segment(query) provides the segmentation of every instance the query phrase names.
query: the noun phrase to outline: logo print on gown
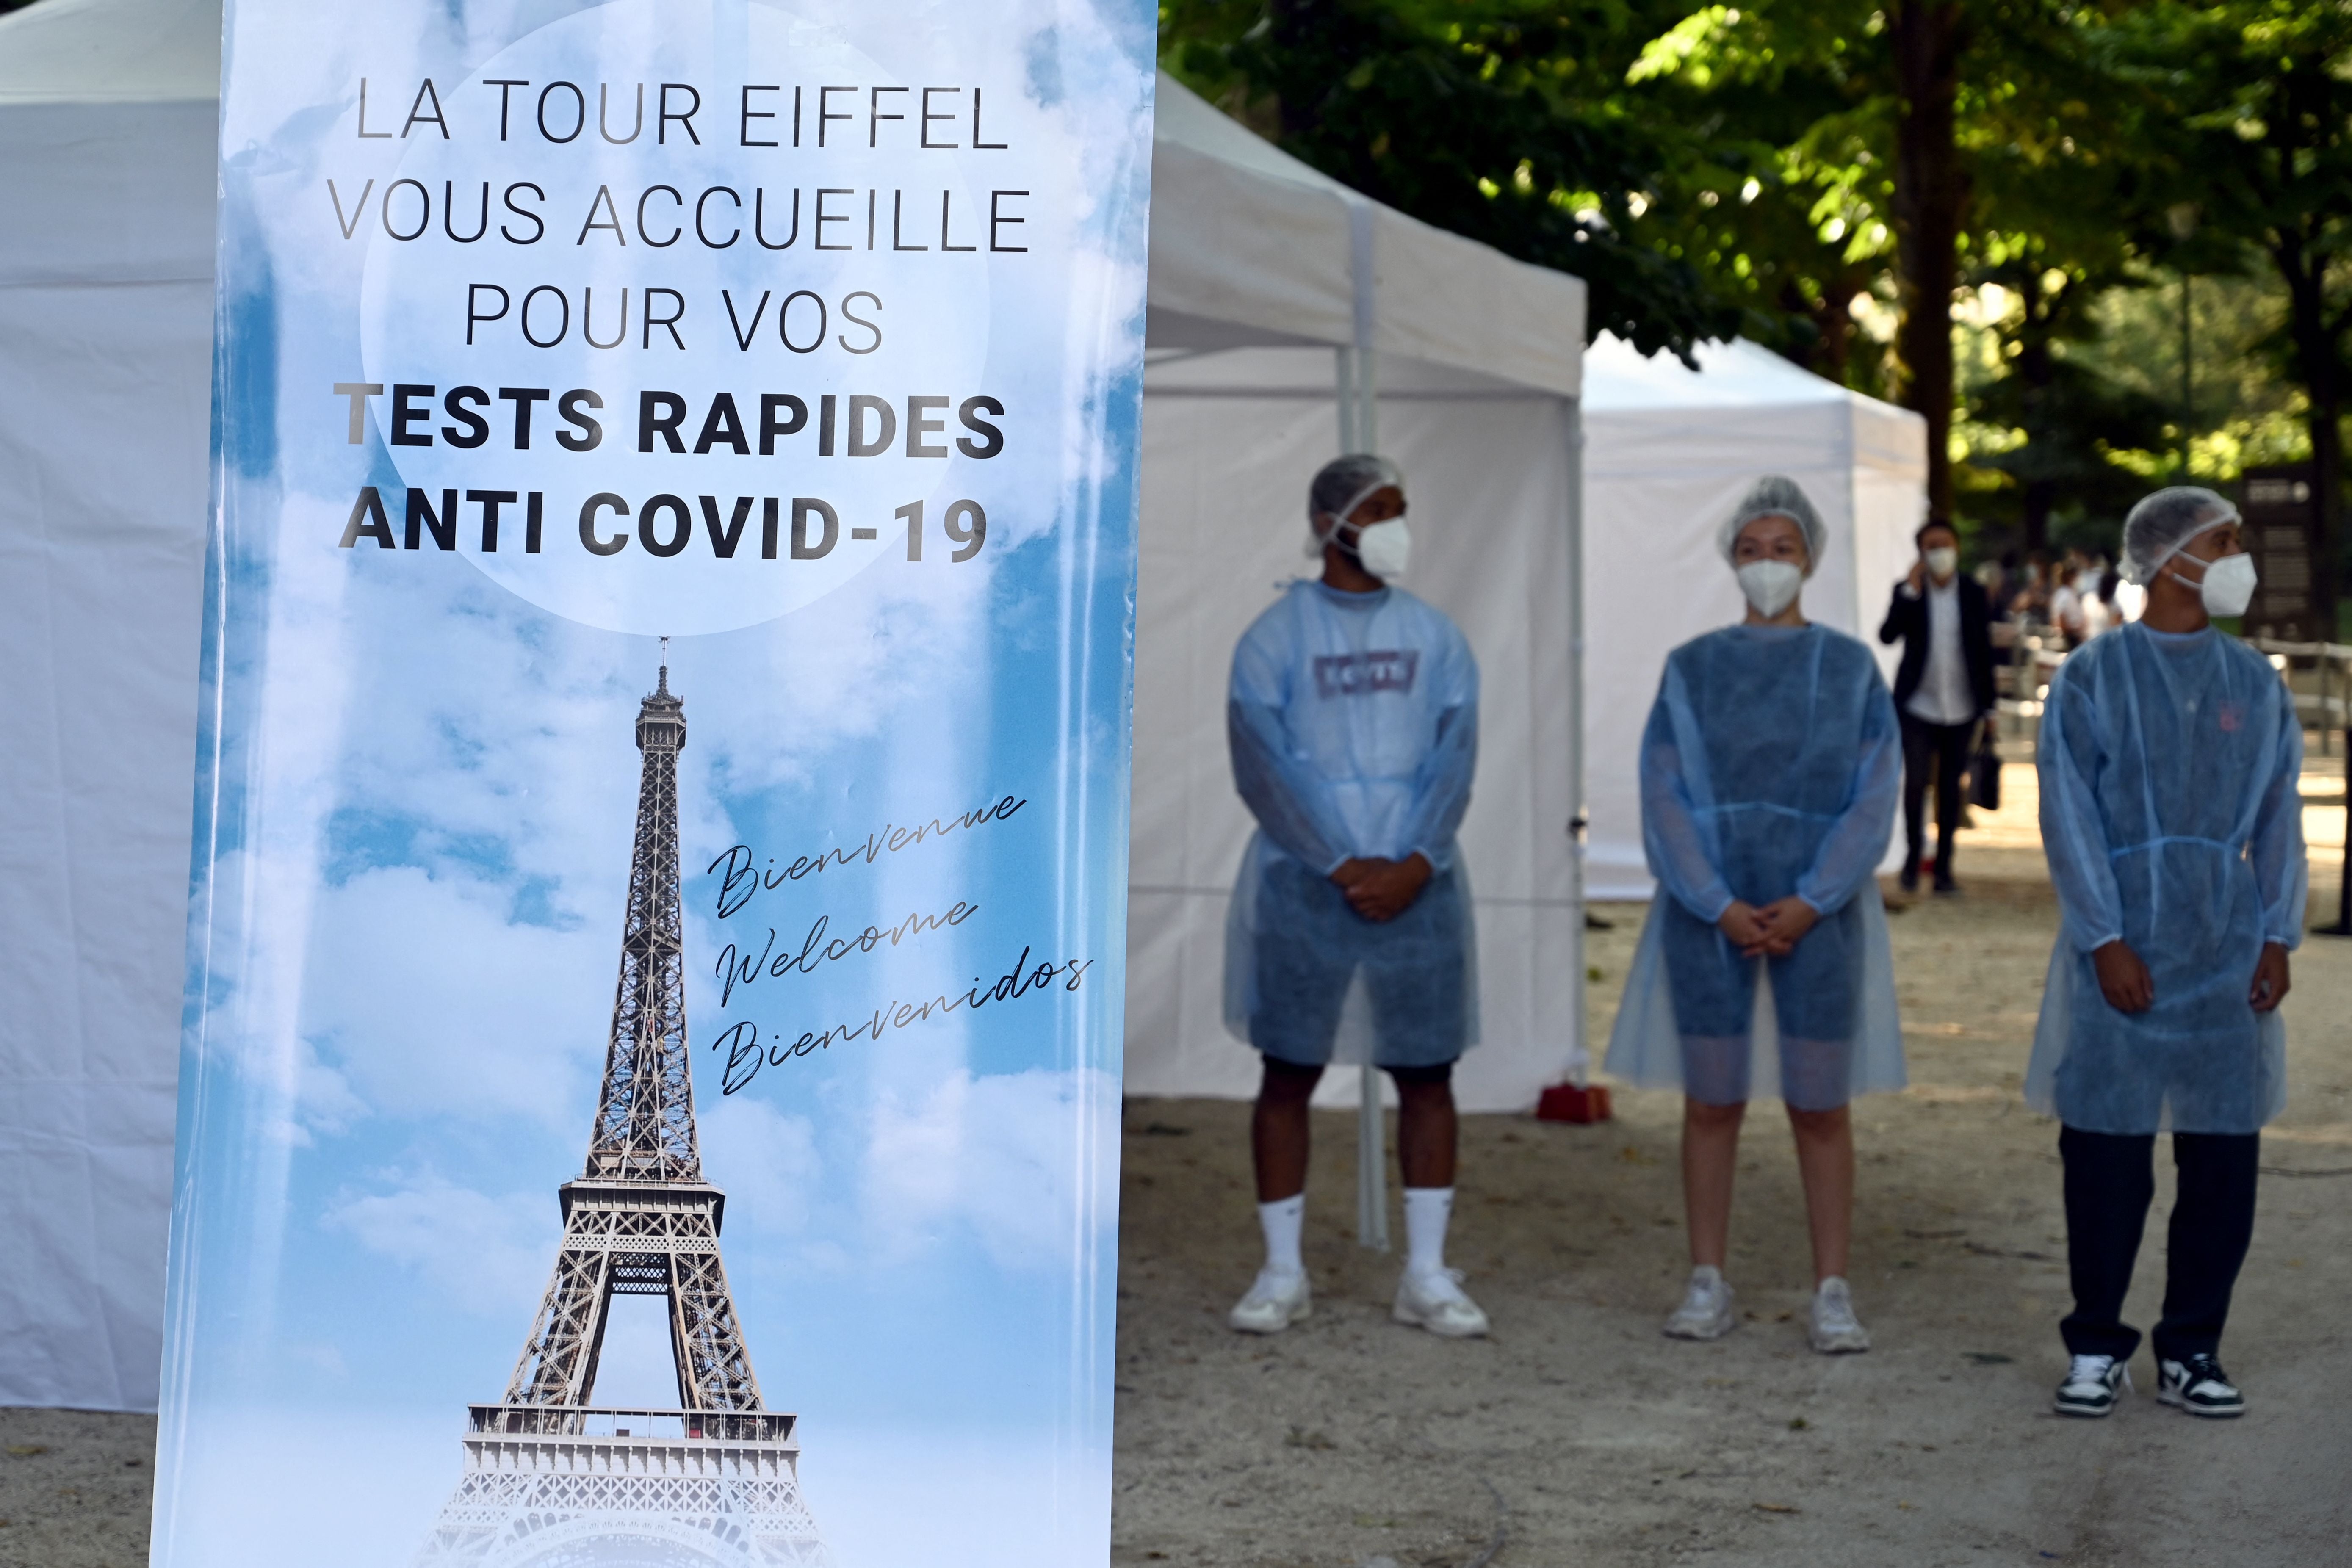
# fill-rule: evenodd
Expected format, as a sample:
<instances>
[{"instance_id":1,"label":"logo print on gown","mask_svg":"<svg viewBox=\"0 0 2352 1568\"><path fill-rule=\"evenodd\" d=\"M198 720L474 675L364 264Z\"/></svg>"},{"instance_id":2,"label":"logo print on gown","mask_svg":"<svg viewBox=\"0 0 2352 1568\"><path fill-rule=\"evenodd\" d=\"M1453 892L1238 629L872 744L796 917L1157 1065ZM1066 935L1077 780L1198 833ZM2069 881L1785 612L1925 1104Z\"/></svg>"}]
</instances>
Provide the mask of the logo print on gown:
<instances>
[{"instance_id":1,"label":"logo print on gown","mask_svg":"<svg viewBox=\"0 0 2352 1568\"><path fill-rule=\"evenodd\" d=\"M1312 661L1318 696L1325 699L1371 694L1388 691L1411 692L1417 679L1419 649L1375 650L1335 656L1318 656Z\"/></svg>"}]
</instances>

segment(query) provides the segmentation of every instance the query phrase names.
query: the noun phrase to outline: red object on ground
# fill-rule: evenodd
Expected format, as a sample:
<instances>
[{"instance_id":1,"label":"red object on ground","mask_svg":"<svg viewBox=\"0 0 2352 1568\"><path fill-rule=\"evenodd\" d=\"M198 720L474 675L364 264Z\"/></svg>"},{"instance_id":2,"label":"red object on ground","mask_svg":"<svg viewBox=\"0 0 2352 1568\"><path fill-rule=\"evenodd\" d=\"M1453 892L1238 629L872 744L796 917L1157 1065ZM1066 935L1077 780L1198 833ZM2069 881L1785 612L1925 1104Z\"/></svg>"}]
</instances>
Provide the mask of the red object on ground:
<instances>
[{"instance_id":1,"label":"red object on ground","mask_svg":"<svg viewBox=\"0 0 2352 1568\"><path fill-rule=\"evenodd\" d=\"M1610 1091L1604 1085L1581 1088L1570 1083L1546 1088L1541 1093L1536 1113L1538 1120L1581 1124L1591 1124L1610 1120L1612 1116Z\"/></svg>"}]
</instances>

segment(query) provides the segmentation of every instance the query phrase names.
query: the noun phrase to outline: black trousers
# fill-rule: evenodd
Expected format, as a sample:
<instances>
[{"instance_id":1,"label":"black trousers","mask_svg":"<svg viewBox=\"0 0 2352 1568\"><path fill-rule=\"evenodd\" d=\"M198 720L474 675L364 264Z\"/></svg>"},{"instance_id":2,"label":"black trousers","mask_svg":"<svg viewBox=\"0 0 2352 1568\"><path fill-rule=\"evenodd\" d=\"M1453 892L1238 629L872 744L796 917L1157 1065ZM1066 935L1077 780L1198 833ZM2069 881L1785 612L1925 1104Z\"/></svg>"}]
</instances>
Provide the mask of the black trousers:
<instances>
[{"instance_id":1,"label":"black trousers","mask_svg":"<svg viewBox=\"0 0 2352 1568\"><path fill-rule=\"evenodd\" d=\"M1939 880L1950 879L1956 831L1960 820L1962 803L1961 784L1977 726L1974 721L1958 725L1932 724L1906 711L1898 716L1904 759L1903 804L1908 866L1917 868L1925 857L1923 823L1925 796L1931 776L1936 789L1936 813L1938 834L1937 876Z\"/></svg>"},{"instance_id":2,"label":"black trousers","mask_svg":"<svg viewBox=\"0 0 2352 1568\"><path fill-rule=\"evenodd\" d=\"M2255 1212L2260 1135L2176 1133L2172 1136L2179 1190L2169 1223L2164 1313L2150 1337L2160 1360L2217 1352L2237 1277L2250 1244ZM2074 1311L2060 1325L2069 1353L2130 1357L2139 1342L2139 1331L2121 1321L2121 1313L2154 1192L2153 1135L2101 1134L2063 1126L2060 1138Z\"/></svg>"}]
</instances>

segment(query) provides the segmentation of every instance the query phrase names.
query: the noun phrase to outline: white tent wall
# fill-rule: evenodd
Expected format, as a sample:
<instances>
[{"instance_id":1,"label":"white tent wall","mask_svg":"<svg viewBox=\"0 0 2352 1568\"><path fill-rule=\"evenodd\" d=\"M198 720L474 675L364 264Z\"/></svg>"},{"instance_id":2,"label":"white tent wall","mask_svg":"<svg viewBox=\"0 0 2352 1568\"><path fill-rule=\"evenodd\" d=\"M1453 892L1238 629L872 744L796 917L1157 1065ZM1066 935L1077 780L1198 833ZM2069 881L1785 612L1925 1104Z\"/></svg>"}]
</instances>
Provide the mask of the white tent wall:
<instances>
[{"instance_id":1,"label":"white tent wall","mask_svg":"<svg viewBox=\"0 0 2352 1568\"><path fill-rule=\"evenodd\" d=\"M1305 555L1307 480L1337 449L1330 350L1247 350L1160 360L1146 374L1130 888L1127 1084L1129 1094L1248 1096L1256 1091L1257 1057L1225 1033L1222 1013L1224 920L1233 882L1253 821L1234 790L1225 742L1226 689L1234 645L1286 584L1314 570ZM1574 812L1569 647L1573 404L1556 395L1382 357L1380 444L1407 472L1416 540L1410 587L1453 616L1473 644L1482 679L1479 771L1460 840L1475 901L1483 1045L1465 1058L1455 1085L1466 1110L1522 1110L1567 1068L1578 1044L1581 921L1569 822ZM1353 1074L1331 1074L1321 1092L1330 1105L1354 1095Z\"/></svg>"},{"instance_id":2,"label":"white tent wall","mask_svg":"<svg viewBox=\"0 0 2352 1568\"><path fill-rule=\"evenodd\" d=\"M156 1403L184 932L207 467L217 18L197 6L54 1L0 22L0 667L10 673L12 721L0 763L0 1403L152 1410Z\"/></svg>"},{"instance_id":3,"label":"white tent wall","mask_svg":"<svg viewBox=\"0 0 2352 1568\"><path fill-rule=\"evenodd\" d=\"M1913 554L1911 535L1925 514L1925 425L1916 415L1855 395L1747 342L1702 347L1696 374L1664 354L1649 361L1606 337L1593 344L1588 360L1583 413L1586 656L1586 794L1592 824L1584 875L1589 898L1647 900L1653 888L1642 845L1637 764L1639 742L1668 651L1744 614L1739 588L1717 549L1717 527L1759 475L1782 472L1802 484L1828 527L1831 544L1803 595L1808 616L1866 641L1891 679L1896 654L1875 639L1889 592Z\"/></svg>"}]
</instances>

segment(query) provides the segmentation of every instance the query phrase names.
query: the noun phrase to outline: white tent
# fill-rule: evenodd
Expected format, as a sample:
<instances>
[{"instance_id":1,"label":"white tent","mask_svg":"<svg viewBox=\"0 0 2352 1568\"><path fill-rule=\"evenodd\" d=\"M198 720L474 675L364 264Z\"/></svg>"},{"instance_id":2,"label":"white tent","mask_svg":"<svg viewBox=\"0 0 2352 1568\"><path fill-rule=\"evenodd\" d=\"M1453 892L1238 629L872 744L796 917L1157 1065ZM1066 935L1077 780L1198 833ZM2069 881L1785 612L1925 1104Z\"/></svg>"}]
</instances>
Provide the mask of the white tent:
<instances>
[{"instance_id":1,"label":"white tent","mask_svg":"<svg viewBox=\"0 0 2352 1568\"><path fill-rule=\"evenodd\" d=\"M184 942L207 471L218 12L207 0L48 0L0 21L0 662L16 682L16 722L0 770L0 1403L152 1409L156 1401ZM1163 78L1150 285L1138 760L1133 1083L1147 1093L1235 1087L1249 1056L1216 1032L1212 942L1244 831L1222 763L1223 659L1276 577L1297 572L1304 479L1342 443L1370 444L1372 384L1426 516L1445 513L1416 584L1465 623L1486 665L1488 762L1465 840L1479 885L1489 1040L1474 1103L1520 1103L1574 1045L1575 867L1562 828L1573 810L1573 416L1582 313L1580 287L1371 205L1270 149Z\"/></svg>"},{"instance_id":2,"label":"white tent","mask_svg":"<svg viewBox=\"0 0 2352 1568\"><path fill-rule=\"evenodd\" d=\"M1782 472L1801 482L1830 530L1831 547L1804 594L1808 616L1870 642L1891 679L1895 653L1875 641L1892 584L1914 556L1912 534L1926 514L1926 433L1920 416L1858 395L1747 341L1701 346L1696 373L1668 355L1647 359L1606 335L1592 343L1585 363L1583 511L1591 522L1585 557L1587 800L1592 823L1585 871L1590 897L1646 899L1653 889L1642 848L1636 763L1638 745L1667 652L1686 639L1738 618L1743 608L1738 586L1716 550L1716 529L1748 485L1762 472Z\"/></svg>"},{"instance_id":3,"label":"white tent","mask_svg":"<svg viewBox=\"0 0 2352 1568\"><path fill-rule=\"evenodd\" d=\"M0 663L12 685L10 732L0 754L0 1402L152 1409L156 1400L184 954L206 493L219 16L215 6L111 0L49 0L0 21Z\"/></svg>"},{"instance_id":4,"label":"white tent","mask_svg":"<svg viewBox=\"0 0 2352 1568\"><path fill-rule=\"evenodd\" d=\"M1481 764L1462 837L1478 921L1482 1038L1456 1078L1462 1104L1475 1110L1524 1109L1572 1062L1581 1021L1581 920L1576 859L1575 448L1585 294L1578 279L1526 265L1376 205L1265 143L1163 76L1157 115L1138 625L1127 1067L1130 1094L1254 1094L1257 1058L1222 1025L1223 929L1230 889L1252 822L1234 792L1224 742L1226 680L1234 644L1286 581L1307 573L1306 480L1333 454L1378 446L1408 472L1416 542L1411 588L1453 615L1482 666ZM1335 1073L1323 1090L1334 1104L1355 1091Z\"/></svg>"}]
</instances>

